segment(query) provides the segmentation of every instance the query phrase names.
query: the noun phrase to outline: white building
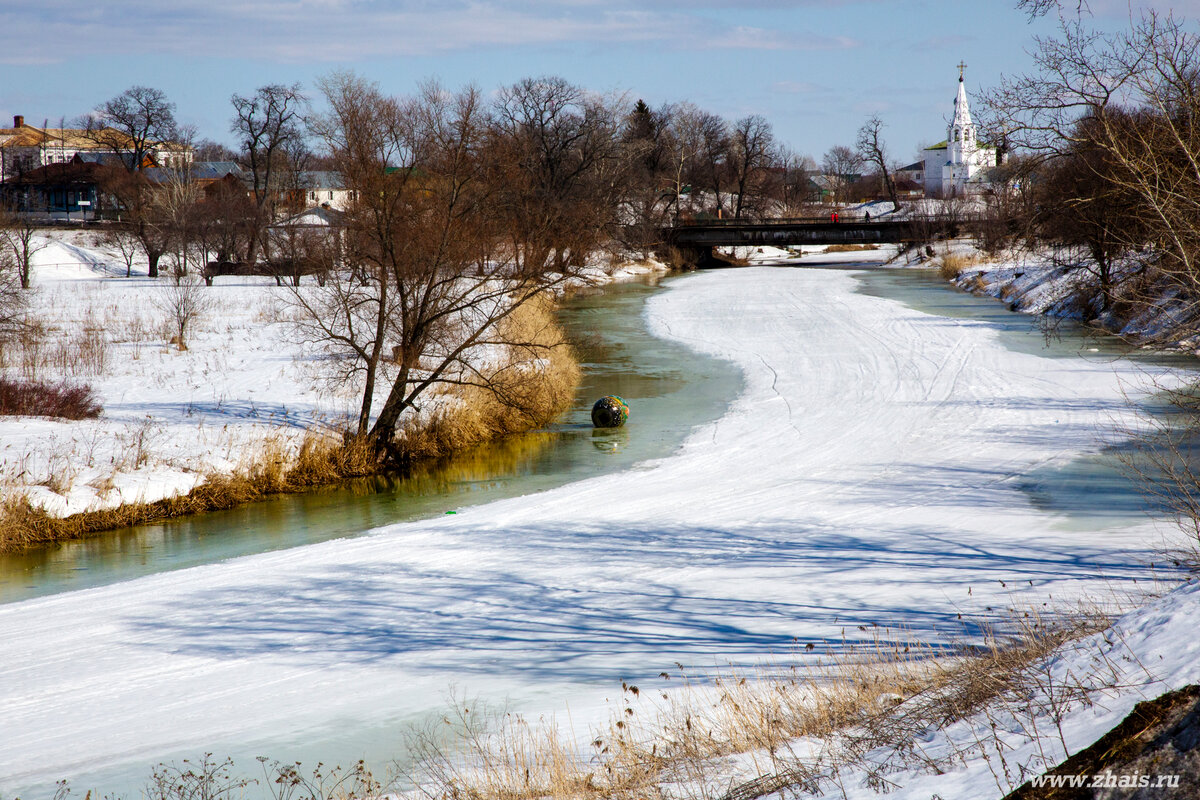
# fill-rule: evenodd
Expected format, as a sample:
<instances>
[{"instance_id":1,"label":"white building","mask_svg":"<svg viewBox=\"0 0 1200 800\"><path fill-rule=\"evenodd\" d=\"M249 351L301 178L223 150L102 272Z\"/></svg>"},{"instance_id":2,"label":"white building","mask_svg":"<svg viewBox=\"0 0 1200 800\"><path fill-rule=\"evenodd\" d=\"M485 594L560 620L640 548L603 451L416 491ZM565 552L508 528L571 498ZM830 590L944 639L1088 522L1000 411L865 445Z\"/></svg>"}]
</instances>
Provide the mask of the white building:
<instances>
[{"instance_id":1,"label":"white building","mask_svg":"<svg viewBox=\"0 0 1200 800\"><path fill-rule=\"evenodd\" d=\"M976 128L972 120L962 75L964 65L960 65L960 76L957 93L954 103L954 113L947 130L947 139L924 150L924 181L926 196L933 197L961 196L982 191L987 185L987 175L989 170L997 165L997 152L995 147L979 143Z\"/></svg>"}]
</instances>

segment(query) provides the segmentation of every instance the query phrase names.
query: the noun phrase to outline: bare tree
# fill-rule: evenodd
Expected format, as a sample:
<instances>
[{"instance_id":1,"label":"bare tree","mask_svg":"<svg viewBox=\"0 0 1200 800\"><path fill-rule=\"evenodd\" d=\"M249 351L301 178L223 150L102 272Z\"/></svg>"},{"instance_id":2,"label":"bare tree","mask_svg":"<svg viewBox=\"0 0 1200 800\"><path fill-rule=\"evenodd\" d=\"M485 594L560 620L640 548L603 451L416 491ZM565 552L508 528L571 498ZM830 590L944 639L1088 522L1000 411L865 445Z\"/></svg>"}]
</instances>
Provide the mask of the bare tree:
<instances>
[{"instance_id":1,"label":"bare tree","mask_svg":"<svg viewBox=\"0 0 1200 800\"><path fill-rule=\"evenodd\" d=\"M193 324L211 308L212 294L206 290L203 283L198 276L178 275L176 281L156 287L157 295L153 300L154 304L167 315L176 333L171 341L181 350L187 350L187 333Z\"/></svg>"},{"instance_id":2,"label":"bare tree","mask_svg":"<svg viewBox=\"0 0 1200 800\"><path fill-rule=\"evenodd\" d=\"M889 160L882 134L884 124L878 115L873 115L858 131L856 143L857 151L863 160L874 165L880 177L884 188L896 211L900 210L900 205L894 181L889 169Z\"/></svg>"},{"instance_id":3,"label":"bare tree","mask_svg":"<svg viewBox=\"0 0 1200 800\"><path fill-rule=\"evenodd\" d=\"M625 240L626 245L648 250L657 244L659 237L658 231L664 224L672 205L671 174L673 148L671 122L673 110L669 105L654 110L639 99L625 121L622 142L625 148L624 158L629 160L629 179L623 200Z\"/></svg>"},{"instance_id":4,"label":"bare tree","mask_svg":"<svg viewBox=\"0 0 1200 800\"><path fill-rule=\"evenodd\" d=\"M1031 20L1044 16L1052 12L1062 14L1070 7L1071 3L1065 3L1061 0L1018 0L1016 8L1026 12ZM1091 11L1086 0L1077 0L1074 4L1074 12L1078 17Z\"/></svg>"},{"instance_id":5,"label":"bare tree","mask_svg":"<svg viewBox=\"0 0 1200 800\"><path fill-rule=\"evenodd\" d=\"M819 196L814 196L814 185L811 178L818 173L816 162L809 156L799 154L787 148L782 148L778 156L779 179L775 185L776 198L785 216L793 217L800 216L804 208L815 200L819 200Z\"/></svg>"},{"instance_id":6,"label":"bare tree","mask_svg":"<svg viewBox=\"0 0 1200 800\"><path fill-rule=\"evenodd\" d=\"M181 132L174 116L175 106L161 90L143 86L134 86L104 103L83 121L87 136L99 145L120 155L128 171L140 171L147 166L147 155L163 146L175 146Z\"/></svg>"},{"instance_id":7,"label":"bare tree","mask_svg":"<svg viewBox=\"0 0 1200 800\"><path fill-rule=\"evenodd\" d=\"M1120 168L1103 149L1092 145L1085 131L1080 130L1079 139L1071 153L1054 159L1044 166L1037 184L1037 229L1043 240L1071 249L1081 249L1088 258L1073 259L1073 264L1092 274L1099 290L1099 313L1111 309L1118 278L1116 269L1118 259L1129 250L1131 243L1142 239L1149 233L1141 222L1136 195L1128 190L1128 182L1120 173ZM1079 126L1086 129L1092 121L1084 119Z\"/></svg>"},{"instance_id":8,"label":"bare tree","mask_svg":"<svg viewBox=\"0 0 1200 800\"><path fill-rule=\"evenodd\" d=\"M28 306L28 292L22 290L19 270L12 255L6 250L0 250L0 346L26 331L28 327L26 313Z\"/></svg>"},{"instance_id":9,"label":"bare tree","mask_svg":"<svg viewBox=\"0 0 1200 800\"><path fill-rule=\"evenodd\" d=\"M164 240L174 260L176 281L189 272L189 264L195 261L202 267L207 258L205 253L196 251L197 240L195 227L197 207L203 195L202 189L191 177L189 170L163 170L160 174L161 181L148 191L149 212L156 225L165 235Z\"/></svg>"},{"instance_id":10,"label":"bare tree","mask_svg":"<svg viewBox=\"0 0 1200 800\"><path fill-rule=\"evenodd\" d=\"M247 98L234 93L231 100L236 113L230 128L238 137L245 163L249 170L256 215L256 230L260 231L274 219L274 208L286 179L289 149L305 139L304 116L308 102L298 83L288 86L273 84L260 87L253 96ZM256 260L259 236L251 238L246 260L252 263Z\"/></svg>"},{"instance_id":11,"label":"bare tree","mask_svg":"<svg viewBox=\"0 0 1200 800\"><path fill-rule=\"evenodd\" d=\"M224 144L205 138L196 142L194 148L195 160L201 162L234 162L238 160L238 153Z\"/></svg>"},{"instance_id":12,"label":"bare tree","mask_svg":"<svg viewBox=\"0 0 1200 800\"><path fill-rule=\"evenodd\" d=\"M617 101L589 94L559 77L525 79L500 91L491 120L488 145L491 152L497 207L503 214L513 250L522 267L538 271L551 264L560 272L569 266L581 266L588 255L615 232L617 202L623 196L630 163L623 155L620 138L622 118Z\"/></svg>"},{"instance_id":13,"label":"bare tree","mask_svg":"<svg viewBox=\"0 0 1200 800\"><path fill-rule=\"evenodd\" d=\"M729 158L731 142L731 133L729 123L715 114L704 113L698 119L699 148L691 172L691 184L698 189L705 189L712 192L714 199L714 209L718 215L723 215L725 204L724 194L728 190Z\"/></svg>"},{"instance_id":14,"label":"bare tree","mask_svg":"<svg viewBox=\"0 0 1200 800\"><path fill-rule=\"evenodd\" d=\"M1045 159L1071 156L1081 144L1103 157L1094 162L1106 165L1100 178L1135 200L1128 217L1130 224L1115 232L1127 249L1153 245L1159 272L1191 297L1200 296L1200 68L1197 63L1200 36L1175 18L1147 11L1125 32L1107 35L1087 29L1079 20L1061 20L1059 37L1039 40L1033 73L1008 80L987 99L995 117L1005 117L1009 139Z\"/></svg>"},{"instance_id":15,"label":"bare tree","mask_svg":"<svg viewBox=\"0 0 1200 800\"><path fill-rule=\"evenodd\" d=\"M21 289L29 289L31 285L32 264L33 256L49 244L48 240L40 238L33 220L28 214L21 214L0 208L0 242L10 257L19 277L19 281Z\"/></svg>"},{"instance_id":16,"label":"bare tree","mask_svg":"<svg viewBox=\"0 0 1200 800\"><path fill-rule=\"evenodd\" d=\"M118 200L147 257L149 277L157 277L159 261L169 248L170 224L158 215L152 195L154 188L142 173L151 163L149 157L152 152L166 148L183 150L186 146L179 140L188 133L180 128L174 116L175 106L161 90L143 86L133 86L100 106L83 121L89 138L100 146L119 156L124 170L112 169L102 183L104 189Z\"/></svg>"},{"instance_id":17,"label":"bare tree","mask_svg":"<svg viewBox=\"0 0 1200 800\"><path fill-rule=\"evenodd\" d=\"M158 278L160 260L170 249L172 232L169 219L165 219L161 214L161 204L155 202L155 187L139 172L130 172L120 168L108 170L101 182L102 189L115 198L120 206L121 221L127 225L127 230L135 236L147 262L148 277Z\"/></svg>"},{"instance_id":18,"label":"bare tree","mask_svg":"<svg viewBox=\"0 0 1200 800\"><path fill-rule=\"evenodd\" d=\"M221 262L236 261L249 247L249 240L257 235L255 208L240 180L226 179L205 188L202 196L198 196L189 213L188 224L206 256Z\"/></svg>"},{"instance_id":19,"label":"bare tree","mask_svg":"<svg viewBox=\"0 0 1200 800\"><path fill-rule=\"evenodd\" d=\"M674 220L678 222L682 210L683 198L687 196L691 207L701 185L696 182L701 170L701 165L705 162L706 143L714 138L714 132L724 124L720 118L689 103L683 103L673 107L668 121L669 129L666 141L670 163L669 175L670 187L670 203Z\"/></svg>"},{"instance_id":20,"label":"bare tree","mask_svg":"<svg viewBox=\"0 0 1200 800\"><path fill-rule=\"evenodd\" d=\"M845 192L849 187L859 176L863 167L863 158L856 149L843 145L837 145L830 148L823 157L821 167L827 179L831 181L835 202L845 202Z\"/></svg>"},{"instance_id":21,"label":"bare tree","mask_svg":"<svg viewBox=\"0 0 1200 800\"><path fill-rule=\"evenodd\" d=\"M319 283L324 284L331 272L340 266L342 253L340 230L330 225L303 225L285 222L267 227L266 238L270 253L270 263L277 278L289 277L293 286L299 286L302 275L316 275Z\"/></svg>"},{"instance_id":22,"label":"bare tree","mask_svg":"<svg viewBox=\"0 0 1200 800\"><path fill-rule=\"evenodd\" d=\"M761 115L751 115L738 120L734 126L730 138L727 161L731 182L734 218L739 219L749 210L761 210L757 207L767 194L764 190L769 168L775 159L775 139L770 123Z\"/></svg>"},{"instance_id":23,"label":"bare tree","mask_svg":"<svg viewBox=\"0 0 1200 800\"><path fill-rule=\"evenodd\" d=\"M136 235L123 225L109 227L99 238L99 243L117 250L127 268L126 277L131 277L133 264L141 250Z\"/></svg>"},{"instance_id":24,"label":"bare tree","mask_svg":"<svg viewBox=\"0 0 1200 800\"><path fill-rule=\"evenodd\" d=\"M488 119L475 89L450 94L431 84L416 98L402 100L384 96L375 85L351 74L337 73L319 83L331 111L314 119L314 128L359 199L347 211L344 230L347 268L332 271L326 285L293 292L307 336L329 348L363 392L354 433L369 440L381 458L401 459L394 440L401 419L433 386L470 385L500 393L505 383L496 379L499 368L482 355L490 348L513 346L504 335L504 324L514 311L567 278L569 259L548 258L552 240L541 240L541 257L511 233L508 211L496 202L511 171L489 160L509 151L489 146ZM530 156L561 152L557 145L587 146L574 138L547 133L542 150L523 151ZM554 207L539 209L541 231L556 231L563 221ZM377 388L387 395L377 416L373 415ZM572 171L582 165L578 155L561 165ZM573 122L565 126L588 138ZM519 257L514 245L527 247Z\"/></svg>"}]
</instances>

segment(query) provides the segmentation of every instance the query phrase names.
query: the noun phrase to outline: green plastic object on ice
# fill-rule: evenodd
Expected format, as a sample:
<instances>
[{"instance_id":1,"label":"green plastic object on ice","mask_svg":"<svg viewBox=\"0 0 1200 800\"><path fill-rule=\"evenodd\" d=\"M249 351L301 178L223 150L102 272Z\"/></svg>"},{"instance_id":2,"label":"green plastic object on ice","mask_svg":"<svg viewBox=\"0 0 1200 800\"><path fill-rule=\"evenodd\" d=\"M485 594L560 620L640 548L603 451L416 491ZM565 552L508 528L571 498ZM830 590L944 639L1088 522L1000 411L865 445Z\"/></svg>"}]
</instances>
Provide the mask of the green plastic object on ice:
<instances>
[{"instance_id":1,"label":"green plastic object on ice","mask_svg":"<svg viewBox=\"0 0 1200 800\"><path fill-rule=\"evenodd\" d=\"M591 413L591 418L594 426L598 428L614 428L623 426L629 416L629 408L626 402L618 396L610 395L601 398L594 404Z\"/></svg>"}]
</instances>

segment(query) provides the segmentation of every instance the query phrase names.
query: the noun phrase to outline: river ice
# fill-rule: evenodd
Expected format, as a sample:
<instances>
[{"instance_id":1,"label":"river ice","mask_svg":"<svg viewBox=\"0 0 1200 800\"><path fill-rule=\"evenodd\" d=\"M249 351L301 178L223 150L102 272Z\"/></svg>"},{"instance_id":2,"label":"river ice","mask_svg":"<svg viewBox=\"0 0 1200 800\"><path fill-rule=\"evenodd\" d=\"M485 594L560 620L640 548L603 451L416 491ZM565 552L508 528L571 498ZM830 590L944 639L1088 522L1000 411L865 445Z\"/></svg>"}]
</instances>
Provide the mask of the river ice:
<instances>
[{"instance_id":1,"label":"river ice","mask_svg":"<svg viewBox=\"0 0 1200 800\"><path fill-rule=\"evenodd\" d=\"M161 757L254 751L287 760L299 742L334 741L441 710L449 687L539 711L571 708L575 724L588 722L622 678L645 682L680 663L701 669L788 656L805 645L872 639L874 625L904 626L916 637L946 640L964 635L957 615L983 620L1008 608L1087 595L1103 598L1146 571L1142 558L1163 536L1155 522L1084 531L1035 506L1020 485L1021 476L1099 450L1099 438L1136 421L1125 396L1143 391L1146 370L1130 363L1044 357L1007 350L987 325L923 314L894 301L858 294L852 271L748 268L699 274L652 297L646 311L653 331L739 365L746 389L719 421L697 429L676 455L631 470L376 533L138 579L131 582L0 606L0 793L35 797L57 777L71 778L78 794L110 775L145 775ZM372 742L353 745L370 756Z\"/></svg>"}]
</instances>

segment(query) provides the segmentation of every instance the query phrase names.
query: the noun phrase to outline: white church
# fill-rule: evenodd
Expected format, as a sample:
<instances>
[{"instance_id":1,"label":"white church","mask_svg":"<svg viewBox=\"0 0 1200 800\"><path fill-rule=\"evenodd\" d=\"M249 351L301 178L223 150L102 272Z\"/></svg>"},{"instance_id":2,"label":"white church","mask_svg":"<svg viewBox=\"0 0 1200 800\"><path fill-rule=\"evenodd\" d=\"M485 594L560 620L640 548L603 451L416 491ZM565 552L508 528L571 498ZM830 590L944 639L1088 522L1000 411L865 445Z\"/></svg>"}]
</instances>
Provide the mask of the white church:
<instances>
[{"instance_id":1,"label":"white church","mask_svg":"<svg viewBox=\"0 0 1200 800\"><path fill-rule=\"evenodd\" d=\"M987 188L988 171L997 165L997 152L996 147L978 142L976 127L971 118L963 77L964 64L959 64L960 75L953 115L947 129L947 140L922 150L923 160L900 171L919 184L923 183L926 197L948 197L975 194Z\"/></svg>"}]
</instances>

